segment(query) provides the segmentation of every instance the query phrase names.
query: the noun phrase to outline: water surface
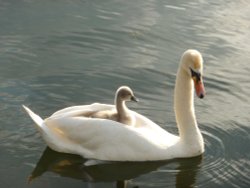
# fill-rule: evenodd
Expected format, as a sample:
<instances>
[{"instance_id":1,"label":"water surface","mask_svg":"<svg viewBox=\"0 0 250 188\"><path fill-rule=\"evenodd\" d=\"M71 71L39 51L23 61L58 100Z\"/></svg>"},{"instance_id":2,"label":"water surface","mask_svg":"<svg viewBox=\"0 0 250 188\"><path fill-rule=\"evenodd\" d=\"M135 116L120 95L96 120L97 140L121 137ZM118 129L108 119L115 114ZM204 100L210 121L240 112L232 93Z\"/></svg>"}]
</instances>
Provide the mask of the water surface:
<instances>
[{"instance_id":1,"label":"water surface","mask_svg":"<svg viewBox=\"0 0 250 188\"><path fill-rule=\"evenodd\" d=\"M249 3L245 1L193 1L147 0L131 1L113 0L99 1L77 0L48 1L26 0L0 0L0 81L0 124L0 187L99 187L243 187L250 187L250 146L250 101L248 96L250 91L249 62L250 38ZM139 163L118 163L87 167L81 165L86 161L78 156L54 152L48 148L36 130L33 123L21 108L21 104L27 105L43 117L47 117L56 110L71 105L88 104L94 102L113 103L114 92L121 85L129 85L140 99L139 104L128 104L131 108L148 117L170 132L177 134L173 109L173 92L176 72L181 54L188 48L195 48L204 55L204 81L207 93L203 100L195 99L196 114L200 128L204 137L206 150L202 157L166 161Z\"/></svg>"}]
</instances>

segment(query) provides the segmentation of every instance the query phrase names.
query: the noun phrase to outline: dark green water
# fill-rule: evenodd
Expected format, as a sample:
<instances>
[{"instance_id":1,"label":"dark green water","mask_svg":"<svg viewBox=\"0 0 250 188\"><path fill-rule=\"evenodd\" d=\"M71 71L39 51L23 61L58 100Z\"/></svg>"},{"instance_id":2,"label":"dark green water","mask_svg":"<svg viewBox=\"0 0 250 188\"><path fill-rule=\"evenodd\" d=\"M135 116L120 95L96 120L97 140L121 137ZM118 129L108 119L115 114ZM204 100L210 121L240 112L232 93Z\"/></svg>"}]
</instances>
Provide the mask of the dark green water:
<instances>
[{"instance_id":1,"label":"dark green water","mask_svg":"<svg viewBox=\"0 0 250 188\"><path fill-rule=\"evenodd\" d=\"M99 1L93 0L60 0L55 1L21 0L0 0L0 188L79 187L168 187L241 187L250 187L250 88L249 63L250 39L249 2L228 0L199 1L141 0L136 1L112 0ZM85 160L78 156L57 153L47 148L29 117L25 114L20 105L25 104L43 117L48 116L56 110L70 105L88 104L94 102L113 103L114 93L119 85L129 85L140 99L139 104L128 104L131 108L148 117L170 132L177 134L173 109L173 92L176 72L181 54L188 48L198 49L204 55L204 81L207 93L203 100L195 99L196 115L205 140L206 152L199 158L147 163L117 163L86 167L82 165Z\"/></svg>"}]
</instances>

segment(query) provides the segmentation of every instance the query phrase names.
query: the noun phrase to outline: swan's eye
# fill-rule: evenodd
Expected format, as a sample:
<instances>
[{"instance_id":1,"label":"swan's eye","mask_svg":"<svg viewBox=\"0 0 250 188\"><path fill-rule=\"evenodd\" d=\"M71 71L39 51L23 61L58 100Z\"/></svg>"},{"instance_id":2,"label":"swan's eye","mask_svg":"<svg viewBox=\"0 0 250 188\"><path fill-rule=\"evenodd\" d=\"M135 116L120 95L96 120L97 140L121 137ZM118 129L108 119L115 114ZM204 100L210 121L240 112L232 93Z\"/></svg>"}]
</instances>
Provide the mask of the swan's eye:
<instances>
[{"instance_id":1,"label":"swan's eye","mask_svg":"<svg viewBox=\"0 0 250 188\"><path fill-rule=\"evenodd\" d=\"M202 80L201 79L201 73L195 71L191 68L190 67L191 73L192 78L194 78L198 81Z\"/></svg>"}]
</instances>

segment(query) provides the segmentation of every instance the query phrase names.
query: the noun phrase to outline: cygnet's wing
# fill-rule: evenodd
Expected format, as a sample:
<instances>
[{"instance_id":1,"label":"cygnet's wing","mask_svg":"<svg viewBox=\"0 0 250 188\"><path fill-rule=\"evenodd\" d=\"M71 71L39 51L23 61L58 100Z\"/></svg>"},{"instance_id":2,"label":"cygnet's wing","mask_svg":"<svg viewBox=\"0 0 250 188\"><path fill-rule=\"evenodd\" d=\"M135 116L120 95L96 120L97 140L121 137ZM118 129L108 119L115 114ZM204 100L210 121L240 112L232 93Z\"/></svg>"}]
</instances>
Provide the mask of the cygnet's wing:
<instances>
[{"instance_id":1,"label":"cygnet's wing","mask_svg":"<svg viewBox=\"0 0 250 188\"><path fill-rule=\"evenodd\" d=\"M103 119L107 119L115 121L118 121L118 116L116 111L114 110L105 110L101 111L96 111L88 114L91 115L87 117L96 118Z\"/></svg>"}]
</instances>

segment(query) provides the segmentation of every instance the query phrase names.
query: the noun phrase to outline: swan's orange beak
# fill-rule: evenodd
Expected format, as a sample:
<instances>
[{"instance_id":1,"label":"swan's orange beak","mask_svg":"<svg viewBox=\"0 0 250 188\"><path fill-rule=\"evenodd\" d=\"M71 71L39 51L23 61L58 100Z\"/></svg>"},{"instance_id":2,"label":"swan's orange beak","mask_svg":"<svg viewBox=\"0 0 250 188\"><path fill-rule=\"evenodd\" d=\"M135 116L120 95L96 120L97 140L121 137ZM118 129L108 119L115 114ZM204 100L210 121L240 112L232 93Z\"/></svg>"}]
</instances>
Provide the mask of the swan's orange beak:
<instances>
[{"instance_id":1,"label":"swan's orange beak","mask_svg":"<svg viewBox=\"0 0 250 188\"><path fill-rule=\"evenodd\" d=\"M205 90L204 85L202 79L201 73L199 72L197 72L190 68L191 72L191 75L194 82L195 92L196 90L196 95L200 98L204 98L205 94Z\"/></svg>"},{"instance_id":2,"label":"swan's orange beak","mask_svg":"<svg viewBox=\"0 0 250 188\"><path fill-rule=\"evenodd\" d=\"M195 92L196 90L196 95L200 98L204 98L205 96L205 90L204 85L202 79L202 77L201 76L197 77L198 76L193 76L192 78L194 82Z\"/></svg>"}]
</instances>

